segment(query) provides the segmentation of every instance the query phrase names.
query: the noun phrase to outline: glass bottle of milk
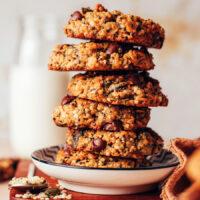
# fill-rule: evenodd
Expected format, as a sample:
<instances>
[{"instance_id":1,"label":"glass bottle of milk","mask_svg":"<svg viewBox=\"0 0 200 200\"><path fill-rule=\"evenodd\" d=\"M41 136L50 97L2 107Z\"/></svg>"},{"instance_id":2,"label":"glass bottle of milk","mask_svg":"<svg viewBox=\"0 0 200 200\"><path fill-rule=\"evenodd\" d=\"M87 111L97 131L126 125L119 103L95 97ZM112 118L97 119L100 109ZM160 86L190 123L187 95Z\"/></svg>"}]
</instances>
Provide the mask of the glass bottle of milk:
<instances>
[{"instance_id":1,"label":"glass bottle of milk","mask_svg":"<svg viewBox=\"0 0 200 200\"><path fill-rule=\"evenodd\" d=\"M23 33L19 51L19 62L11 68L10 73L10 137L12 146L17 155L28 158L34 150L40 148L63 143L65 139L65 130L56 126L53 122L52 117L52 113L55 106L59 104L66 91L67 78L65 73L63 73L48 71L47 64L49 54L53 47L58 41L59 37L58 36L57 22L55 18L51 16L42 19L36 16L26 16L24 20Z\"/></svg>"}]
</instances>

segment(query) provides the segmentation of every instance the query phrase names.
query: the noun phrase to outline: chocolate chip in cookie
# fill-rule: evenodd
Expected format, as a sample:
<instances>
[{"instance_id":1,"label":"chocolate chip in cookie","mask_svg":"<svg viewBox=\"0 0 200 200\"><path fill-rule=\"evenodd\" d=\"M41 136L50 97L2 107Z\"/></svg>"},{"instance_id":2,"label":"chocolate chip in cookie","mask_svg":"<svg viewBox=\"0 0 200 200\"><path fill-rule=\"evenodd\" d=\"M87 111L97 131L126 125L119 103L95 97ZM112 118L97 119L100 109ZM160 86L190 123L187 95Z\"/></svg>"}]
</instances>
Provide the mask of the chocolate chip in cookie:
<instances>
[{"instance_id":1,"label":"chocolate chip in cookie","mask_svg":"<svg viewBox=\"0 0 200 200\"><path fill-rule=\"evenodd\" d=\"M105 141L100 138L96 138L95 140L94 138L92 145L93 143L93 147L94 151L99 151L103 150L106 146L106 141Z\"/></svg>"},{"instance_id":2,"label":"chocolate chip in cookie","mask_svg":"<svg viewBox=\"0 0 200 200\"><path fill-rule=\"evenodd\" d=\"M67 95L62 99L61 104L63 106L71 102L75 97Z\"/></svg>"},{"instance_id":3,"label":"chocolate chip in cookie","mask_svg":"<svg viewBox=\"0 0 200 200\"><path fill-rule=\"evenodd\" d=\"M71 16L70 20L81 20L83 16L82 16L81 12L77 11L75 11Z\"/></svg>"}]
</instances>

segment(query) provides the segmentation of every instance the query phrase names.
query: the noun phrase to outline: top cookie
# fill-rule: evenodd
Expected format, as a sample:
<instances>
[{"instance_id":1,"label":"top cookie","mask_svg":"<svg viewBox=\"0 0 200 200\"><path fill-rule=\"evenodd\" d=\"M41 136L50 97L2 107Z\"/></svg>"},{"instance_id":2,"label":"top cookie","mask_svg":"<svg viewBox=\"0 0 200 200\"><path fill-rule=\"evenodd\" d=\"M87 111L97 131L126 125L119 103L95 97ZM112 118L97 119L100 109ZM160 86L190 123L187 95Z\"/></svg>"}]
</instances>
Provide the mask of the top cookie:
<instances>
[{"instance_id":1,"label":"top cookie","mask_svg":"<svg viewBox=\"0 0 200 200\"><path fill-rule=\"evenodd\" d=\"M124 14L119 11L107 11L101 4L97 4L95 9L93 10L89 8L82 8L82 11L76 11L72 14L70 19L64 29L67 36L76 38L87 39L91 39L111 41L117 42L132 43L141 46L157 48L161 48L163 44L164 38L164 29L158 24L149 19L146 20L139 17L127 14Z\"/></svg>"}]
</instances>

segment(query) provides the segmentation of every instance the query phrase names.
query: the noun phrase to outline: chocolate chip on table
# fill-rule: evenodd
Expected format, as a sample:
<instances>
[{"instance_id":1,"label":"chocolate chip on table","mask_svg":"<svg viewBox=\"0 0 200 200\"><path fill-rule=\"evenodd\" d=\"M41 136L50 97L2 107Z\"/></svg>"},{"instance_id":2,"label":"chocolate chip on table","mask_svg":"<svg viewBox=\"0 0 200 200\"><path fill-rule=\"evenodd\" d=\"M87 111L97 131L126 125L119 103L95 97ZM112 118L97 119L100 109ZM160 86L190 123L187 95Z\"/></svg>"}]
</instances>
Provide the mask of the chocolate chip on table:
<instances>
[{"instance_id":1,"label":"chocolate chip on table","mask_svg":"<svg viewBox=\"0 0 200 200\"><path fill-rule=\"evenodd\" d=\"M78 20L82 19L83 16L82 15L80 11L75 11L71 16L70 20Z\"/></svg>"},{"instance_id":2,"label":"chocolate chip on table","mask_svg":"<svg viewBox=\"0 0 200 200\"><path fill-rule=\"evenodd\" d=\"M106 141L105 141L100 138L96 138L95 140L94 138L92 145L93 143L93 150L96 151L100 151L104 149L105 149L106 145Z\"/></svg>"},{"instance_id":3,"label":"chocolate chip on table","mask_svg":"<svg viewBox=\"0 0 200 200\"><path fill-rule=\"evenodd\" d=\"M75 97L71 96L68 95L66 96L62 99L61 104L63 106L71 102L74 98Z\"/></svg>"},{"instance_id":4,"label":"chocolate chip on table","mask_svg":"<svg viewBox=\"0 0 200 200\"><path fill-rule=\"evenodd\" d=\"M106 52L107 54L111 54L118 51L119 47L119 45L117 44L110 44L108 47L108 48Z\"/></svg>"}]
</instances>

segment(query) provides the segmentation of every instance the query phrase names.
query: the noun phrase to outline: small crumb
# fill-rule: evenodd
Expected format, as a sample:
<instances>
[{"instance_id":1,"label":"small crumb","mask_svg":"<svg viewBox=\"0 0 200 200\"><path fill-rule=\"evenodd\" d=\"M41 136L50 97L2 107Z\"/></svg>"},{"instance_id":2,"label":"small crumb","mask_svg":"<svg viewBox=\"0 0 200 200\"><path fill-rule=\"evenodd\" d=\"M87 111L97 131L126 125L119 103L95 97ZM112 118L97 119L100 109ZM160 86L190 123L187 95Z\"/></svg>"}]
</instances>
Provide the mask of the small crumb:
<instances>
[{"instance_id":1,"label":"small crumb","mask_svg":"<svg viewBox=\"0 0 200 200\"><path fill-rule=\"evenodd\" d=\"M30 191L26 191L26 193L22 194L16 194L15 197L18 198L26 199L28 198L38 200L40 199L41 200L59 199L65 199L70 200L72 199L72 195L68 193L68 191L58 184L55 186L58 188L48 188L43 192L37 193L39 194L35 193L31 193Z\"/></svg>"},{"instance_id":2,"label":"small crumb","mask_svg":"<svg viewBox=\"0 0 200 200\"><path fill-rule=\"evenodd\" d=\"M22 185L39 185L47 182L46 181L43 177L36 176L31 177L27 178L29 177L23 177L15 178L17 177L12 178L12 179L9 183L10 186L13 187L11 186Z\"/></svg>"}]
</instances>

